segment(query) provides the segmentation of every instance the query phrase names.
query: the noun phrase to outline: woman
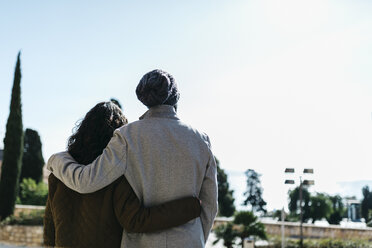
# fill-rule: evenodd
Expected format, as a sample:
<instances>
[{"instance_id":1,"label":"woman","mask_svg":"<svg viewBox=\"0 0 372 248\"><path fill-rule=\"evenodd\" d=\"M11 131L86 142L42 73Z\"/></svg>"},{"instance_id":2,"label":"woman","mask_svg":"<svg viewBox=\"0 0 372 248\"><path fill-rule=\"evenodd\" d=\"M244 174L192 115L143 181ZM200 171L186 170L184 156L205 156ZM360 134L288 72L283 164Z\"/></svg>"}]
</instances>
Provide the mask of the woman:
<instances>
[{"instance_id":1,"label":"woman","mask_svg":"<svg viewBox=\"0 0 372 248\"><path fill-rule=\"evenodd\" d=\"M49 177L49 192L44 220L44 244L48 246L69 247L120 247L123 228L128 232L153 232L183 224L199 216L201 211L199 199L193 197L189 197L168 202L158 206L147 208L141 205L133 190L124 176L120 178L108 186L94 193L82 195L68 188L52 174ZM89 164L101 154L113 135L114 130L126 124L127 120L122 113L118 106L111 102L101 102L91 109L77 128L76 132L69 138L68 151L75 160L82 164Z\"/></svg>"}]
</instances>

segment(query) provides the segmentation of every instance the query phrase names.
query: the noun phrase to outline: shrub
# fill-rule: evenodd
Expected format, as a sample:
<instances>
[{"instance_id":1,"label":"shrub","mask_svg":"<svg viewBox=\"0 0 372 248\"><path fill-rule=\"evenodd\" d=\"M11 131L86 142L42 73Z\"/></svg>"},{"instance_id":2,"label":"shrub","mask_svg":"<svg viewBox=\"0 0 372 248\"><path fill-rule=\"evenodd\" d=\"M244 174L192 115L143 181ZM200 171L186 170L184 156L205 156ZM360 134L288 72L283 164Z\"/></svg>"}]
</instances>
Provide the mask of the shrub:
<instances>
[{"instance_id":1,"label":"shrub","mask_svg":"<svg viewBox=\"0 0 372 248\"><path fill-rule=\"evenodd\" d=\"M35 210L28 214L20 213L19 217L11 216L8 217L1 222L0 221L0 225L43 225L44 210Z\"/></svg>"},{"instance_id":2,"label":"shrub","mask_svg":"<svg viewBox=\"0 0 372 248\"><path fill-rule=\"evenodd\" d=\"M20 200L21 204L28 205L41 205L45 206L46 204L48 192L48 188L46 184L42 182L36 183L34 179L28 178L24 178L20 185Z\"/></svg>"},{"instance_id":3,"label":"shrub","mask_svg":"<svg viewBox=\"0 0 372 248\"><path fill-rule=\"evenodd\" d=\"M265 227L252 212L248 211L240 211L235 214L233 222L222 224L218 226L213 230L217 238L213 245L217 244L221 240L223 240L224 246L230 248L235 245L235 240L239 238L242 242L245 238L252 237L257 237L261 239L268 239L265 231Z\"/></svg>"},{"instance_id":4,"label":"shrub","mask_svg":"<svg viewBox=\"0 0 372 248\"><path fill-rule=\"evenodd\" d=\"M223 224L218 226L214 229L214 233L215 233L217 239L213 242L213 245L217 244L220 240L223 240L223 245L228 248L232 248L235 244L235 241L239 235L239 233L234 227L232 223L226 223L228 224Z\"/></svg>"}]
</instances>

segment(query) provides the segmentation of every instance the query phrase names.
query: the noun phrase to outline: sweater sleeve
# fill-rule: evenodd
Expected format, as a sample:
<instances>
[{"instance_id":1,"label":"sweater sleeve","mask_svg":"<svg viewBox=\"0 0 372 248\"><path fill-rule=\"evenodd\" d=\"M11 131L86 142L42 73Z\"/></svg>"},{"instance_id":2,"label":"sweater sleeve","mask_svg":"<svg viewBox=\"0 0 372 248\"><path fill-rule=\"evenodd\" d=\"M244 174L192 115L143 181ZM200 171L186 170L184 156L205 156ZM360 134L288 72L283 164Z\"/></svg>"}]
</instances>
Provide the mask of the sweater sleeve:
<instances>
[{"instance_id":1,"label":"sweater sleeve","mask_svg":"<svg viewBox=\"0 0 372 248\"><path fill-rule=\"evenodd\" d=\"M51 174L48 179L49 190L48 191L48 196L45 210L44 221L44 230L43 234L44 242L44 246L51 247L55 246L55 228L54 223L51 206L51 201L52 201L56 186L56 181L53 175Z\"/></svg>"},{"instance_id":2,"label":"sweater sleeve","mask_svg":"<svg viewBox=\"0 0 372 248\"><path fill-rule=\"evenodd\" d=\"M211 150L211 146L209 138L206 134L205 136L205 140L209 148L209 160L207 165L205 174L199 196L203 204L201 214L201 220L203 228L205 241L206 243L211 230L216 216L218 211L218 194L217 171L217 167L215 159L213 154Z\"/></svg>"},{"instance_id":3,"label":"sweater sleeve","mask_svg":"<svg viewBox=\"0 0 372 248\"><path fill-rule=\"evenodd\" d=\"M117 186L114 193L114 208L116 216L119 222L128 233L137 233L154 232L184 224L193 219L200 216L201 208L199 199L195 197L187 197L167 202L157 206L149 207L144 207L140 202L127 180L124 178Z\"/></svg>"},{"instance_id":4,"label":"sweater sleeve","mask_svg":"<svg viewBox=\"0 0 372 248\"><path fill-rule=\"evenodd\" d=\"M213 154L211 154L207 167L205 175L199 196L203 204L201 214L201 220L203 228L205 241L206 243L211 230L216 216L218 211L218 193L217 178L217 174L216 163Z\"/></svg>"},{"instance_id":5,"label":"sweater sleeve","mask_svg":"<svg viewBox=\"0 0 372 248\"><path fill-rule=\"evenodd\" d=\"M62 152L52 155L48 161L47 166L48 169L69 188L80 193L92 193L105 187L113 182L125 173L126 165L126 150L127 148L125 139L122 137L119 129L114 131L113 136L101 155L96 158L92 163L85 165L77 163L71 155L67 152Z\"/></svg>"}]
</instances>

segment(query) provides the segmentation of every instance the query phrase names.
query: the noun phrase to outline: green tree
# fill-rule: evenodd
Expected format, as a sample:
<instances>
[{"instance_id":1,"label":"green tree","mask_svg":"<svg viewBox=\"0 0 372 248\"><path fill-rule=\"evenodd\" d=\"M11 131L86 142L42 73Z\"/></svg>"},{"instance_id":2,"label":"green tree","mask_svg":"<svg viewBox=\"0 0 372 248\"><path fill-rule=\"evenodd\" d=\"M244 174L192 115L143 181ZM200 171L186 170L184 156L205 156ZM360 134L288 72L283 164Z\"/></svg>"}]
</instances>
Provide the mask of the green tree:
<instances>
[{"instance_id":1,"label":"green tree","mask_svg":"<svg viewBox=\"0 0 372 248\"><path fill-rule=\"evenodd\" d=\"M313 224L316 220L320 220L323 218L329 219L330 214L331 216L332 210L332 203L328 195L322 193L318 193L314 196L311 196L310 199L311 204L310 211L310 216L312 219Z\"/></svg>"},{"instance_id":2,"label":"green tree","mask_svg":"<svg viewBox=\"0 0 372 248\"><path fill-rule=\"evenodd\" d=\"M229 222L229 223L217 226L214 230L215 236L216 234L216 239L213 243L213 245L215 245L221 240L223 240L223 245L228 248L233 248L233 245L235 245L235 241L236 239L239 235L238 231L235 229L234 228L233 224Z\"/></svg>"},{"instance_id":3,"label":"green tree","mask_svg":"<svg viewBox=\"0 0 372 248\"><path fill-rule=\"evenodd\" d=\"M370 191L368 186L366 186L362 188L363 199L361 203L361 214L364 219L365 219L366 223L367 223L371 220L370 211L372 208L372 192Z\"/></svg>"},{"instance_id":4,"label":"green tree","mask_svg":"<svg viewBox=\"0 0 372 248\"><path fill-rule=\"evenodd\" d=\"M21 96L21 89L20 85L21 81L21 70L20 51L18 54L14 77L11 99L10 112L6 127L6 132L4 140L4 149L2 169L0 185L0 219L3 219L13 214L17 195L18 195L19 185L19 179L22 161L23 151L23 128L22 119Z\"/></svg>"},{"instance_id":5,"label":"green tree","mask_svg":"<svg viewBox=\"0 0 372 248\"><path fill-rule=\"evenodd\" d=\"M233 223L229 223L220 225L216 227L214 231L217 239L213 244L215 244L222 240L224 241L224 246L229 247L227 248L232 248L235 242L238 237L243 241L246 237L257 237L261 239L267 239L267 237L264 225L258 221L258 218L250 211L241 211L236 213L234 217Z\"/></svg>"},{"instance_id":6,"label":"green tree","mask_svg":"<svg viewBox=\"0 0 372 248\"><path fill-rule=\"evenodd\" d=\"M20 184L20 197L19 199L21 204L28 205L38 205L45 206L46 204L48 193L48 185L43 182L36 183L32 178L25 178Z\"/></svg>"},{"instance_id":7,"label":"green tree","mask_svg":"<svg viewBox=\"0 0 372 248\"><path fill-rule=\"evenodd\" d=\"M291 217L297 217L295 218L299 220L300 212L300 193L299 195L300 189L301 188L297 187L293 190L289 192L289 203L288 207L290 212ZM303 211L303 221L306 221L311 218L310 198L310 194L306 188L307 187L303 187L302 193L303 199L302 203Z\"/></svg>"},{"instance_id":8,"label":"green tree","mask_svg":"<svg viewBox=\"0 0 372 248\"><path fill-rule=\"evenodd\" d=\"M258 237L266 240L267 238L264 225L260 222L259 222L257 217L250 211L239 211L235 216L234 220L234 224L236 224L240 226L238 230L239 237L240 237L242 241L246 238L251 237L249 236Z\"/></svg>"},{"instance_id":9,"label":"green tree","mask_svg":"<svg viewBox=\"0 0 372 248\"><path fill-rule=\"evenodd\" d=\"M223 169L220 168L219 163L220 165L219 161L216 157L217 168L217 172L218 190L218 197L219 215L229 217L233 215L235 211L235 207L234 202L235 200L233 196L233 190L230 190L227 176Z\"/></svg>"},{"instance_id":10,"label":"green tree","mask_svg":"<svg viewBox=\"0 0 372 248\"><path fill-rule=\"evenodd\" d=\"M346 210L342 199L341 196L337 195L333 196L330 196L329 198L332 203L332 212L330 215L327 219L330 224L334 224L338 225L342 219L345 214Z\"/></svg>"},{"instance_id":11,"label":"green tree","mask_svg":"<svg viewBox=\"0 0 372 248\"><path fill-rule=\"evenodd\" d=\"M243 205L248 206L246 205L250 205L252 209L252 211L257 212L261 212L266 213L266 207L267 203L263 200L262 196L263 190L261 186L260 177L262 175L258 174L255 170L249 169L245 172L245 174L247 178L246 184L247 182L247 191L243 195L247 197L244 201Z\"/></svg>"},{"instance_id":12,"label":"green tree","mask_svg":"<svg viewBox=\"0 0 372 248\"><path fill-rule=\"evenodd\" d=\"M38 183L42 180L43 174L43 167L45 163L43 158L42 151L42 146L41 142L40 137L37 131L30 129L26 129L24 137L24 151L23 155L22 168L20 178L20 183L25 178L31 178Z\"/></svg>"}]
</instances>

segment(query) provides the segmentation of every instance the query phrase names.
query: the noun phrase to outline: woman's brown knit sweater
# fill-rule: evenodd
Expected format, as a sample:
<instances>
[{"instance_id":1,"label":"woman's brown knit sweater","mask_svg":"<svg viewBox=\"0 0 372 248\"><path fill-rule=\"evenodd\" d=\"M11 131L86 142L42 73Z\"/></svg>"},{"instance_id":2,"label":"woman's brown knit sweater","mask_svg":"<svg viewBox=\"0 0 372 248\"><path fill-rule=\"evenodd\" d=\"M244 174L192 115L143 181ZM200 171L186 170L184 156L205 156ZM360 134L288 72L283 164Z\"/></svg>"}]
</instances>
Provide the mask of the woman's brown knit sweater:
<instances>
[{"instance_id":1,"label":"woman's brown knit sweater","mask_svg":"<svg viewBox=\"0 0 372 248\"><path fill-rule=\"evenodd\" d=\"M113 183L106 187L96 192L89 194L80 194L68 188L52 174L49 177L49 192L44 220L44 243L46 246L69 247L120 247L123 228L128 232L153 232L183 224L200 215L201 208L199 200L193 197L189 197L165 203L161 205L147 208L141 205L134 192L125 177L121 177Z\"/></svg>"}]
</instances>

